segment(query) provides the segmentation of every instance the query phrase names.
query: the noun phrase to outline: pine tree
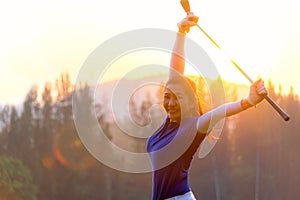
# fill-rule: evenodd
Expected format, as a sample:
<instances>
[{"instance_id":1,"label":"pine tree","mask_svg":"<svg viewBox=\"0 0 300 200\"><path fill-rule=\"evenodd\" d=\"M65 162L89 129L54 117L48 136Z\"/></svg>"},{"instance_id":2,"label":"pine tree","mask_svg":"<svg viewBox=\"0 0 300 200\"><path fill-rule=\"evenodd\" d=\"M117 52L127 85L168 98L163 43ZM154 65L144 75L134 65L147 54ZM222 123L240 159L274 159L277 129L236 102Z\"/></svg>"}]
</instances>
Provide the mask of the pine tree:
<instances>
[{"instance_id":1,"label":"pine tree","mask_svg":"<svg viewBox=\"0 0 300 200\"><path fill-rule=\"evenodd\" d=\"M12 155L18 151L16 143L17 136L20 129L19 126L20 128L19 120L20 122L20 117L19 117L16 109L15 106L12 106L10 117L9 129L7 133L6 134L6 146L5 148L8 153L6 154L11 155Z\"/></svg>"},{"instance_id":2,"label":"pine tree","mask_svg":"<svg viewBox=\"0 0 300 200\"><path fill-rule=\"evenodd\" d=\"M61 74L61 75L60 79L57 79L56 82L55 87L57 95L56 98L55 102L56 116L56 122L60 125L72 119L72 95L75 89L75 86L71 83L68 72L64 74Z\"/></svg>"}]
</instances>

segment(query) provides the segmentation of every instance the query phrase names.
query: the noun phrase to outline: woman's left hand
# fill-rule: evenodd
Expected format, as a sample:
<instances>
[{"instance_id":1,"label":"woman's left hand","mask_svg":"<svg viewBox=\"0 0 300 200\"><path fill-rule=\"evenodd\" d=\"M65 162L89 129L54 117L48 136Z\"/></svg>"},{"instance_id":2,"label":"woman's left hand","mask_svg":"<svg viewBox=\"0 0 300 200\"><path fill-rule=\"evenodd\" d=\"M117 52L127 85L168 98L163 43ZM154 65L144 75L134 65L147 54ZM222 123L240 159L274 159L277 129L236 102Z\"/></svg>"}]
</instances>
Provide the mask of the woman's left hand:
<instances>
[{"instance_id":1,"label":"woman's left hand","mask_svg":"<svg viewBox=\"0 0 300 200\"><path fill-rule=\"evenodd\" d=\"M264 98L268 93L266 87L265 89L264 81L260 79L259 79L251 85L249 95L246 99L250 104L254 106L262 101Z\"/></svg>"}]
</instances>

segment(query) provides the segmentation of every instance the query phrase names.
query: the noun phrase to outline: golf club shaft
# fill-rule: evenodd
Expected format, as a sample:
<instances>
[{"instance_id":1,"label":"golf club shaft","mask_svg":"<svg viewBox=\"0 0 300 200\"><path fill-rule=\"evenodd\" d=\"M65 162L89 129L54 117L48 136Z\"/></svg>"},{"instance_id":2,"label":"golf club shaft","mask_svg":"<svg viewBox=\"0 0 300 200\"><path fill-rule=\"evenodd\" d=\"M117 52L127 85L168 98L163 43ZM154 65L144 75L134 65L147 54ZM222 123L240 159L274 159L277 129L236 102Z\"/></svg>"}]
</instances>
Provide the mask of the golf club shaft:
<instances>
[{"instance_id":1,"label":"golf club shaft","mask_svg":"<svg viewBox=\"0 0 300 200\"><path fill-rule=\"evenodd\" d=\"M197 26L206 36L217 48L221 50L221 47L207 34L197 23Z\"/></svg>"},{"instance_id":2,"label":"golf club shaft","mask_svg":"<svg viewBox=\"0 0 300 200\"><path fill-rule=\"evenodd\" d=\"M271 106L275 109L284 120L287 121L291 118L289 116L278 104L277 105L273 99L272 99L267 95L264 98L269 102ZM231 63L237 68L250 83L253 83L253 81L248 75L234 60L230 59ZM206 32L198 25L197 25L198 27L208 38L220 51L221 49L221 48Z\"/></svg>"},{"instance_id":3,"label":"golf club shaft","mask_svg":"<svg viewBox=\"0 0 300 200\"><path fill-rule=\"evenodd\" d=\"M268 96L266 94L265 98L270 104L279 114L285 121L288 121L290 118L288 114L277 104L276 104L274 100L273 100ZM253 83L253 81L248 75L234 60L230 59L231 63L237 68L250 83ZM181 0L181 2L180 2L186 13L192 12L191 11L190 6L188 0ZM201 27L197 24L197 26L205 35L220 51L221 49L221 48Z\"/></svg>"}]
</instances>

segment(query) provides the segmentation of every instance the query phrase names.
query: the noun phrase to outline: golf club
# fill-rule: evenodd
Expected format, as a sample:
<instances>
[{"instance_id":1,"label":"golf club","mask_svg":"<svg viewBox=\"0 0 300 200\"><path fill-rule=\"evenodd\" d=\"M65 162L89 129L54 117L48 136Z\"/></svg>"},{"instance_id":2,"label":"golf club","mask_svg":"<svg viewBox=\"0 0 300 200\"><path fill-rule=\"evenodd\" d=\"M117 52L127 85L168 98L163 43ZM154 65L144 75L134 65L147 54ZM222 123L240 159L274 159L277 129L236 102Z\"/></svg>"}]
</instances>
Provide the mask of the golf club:
<instances>
[{"instance_id":1,"label":"golf club","mask_svg":"<svg viewBox=\"0 0 300 200\"><path fill-rule=\"evenodd\" d=\"M275 109L284 120L287 121L291 118L290 117L279 105L275 103L275 101L271 99L267 94L264 98L269 102L271 106ZM253 83L253 81L245 72L234 60L230 59L231 63L237 68L250 83ZM181 0L180 2L182 6L186 13L187 13L191 12L190 5L188 0ZM221 47L205 32L197 23L197 26L206 36L220 51L221 49Z\"/></svg>"}]
</instances>

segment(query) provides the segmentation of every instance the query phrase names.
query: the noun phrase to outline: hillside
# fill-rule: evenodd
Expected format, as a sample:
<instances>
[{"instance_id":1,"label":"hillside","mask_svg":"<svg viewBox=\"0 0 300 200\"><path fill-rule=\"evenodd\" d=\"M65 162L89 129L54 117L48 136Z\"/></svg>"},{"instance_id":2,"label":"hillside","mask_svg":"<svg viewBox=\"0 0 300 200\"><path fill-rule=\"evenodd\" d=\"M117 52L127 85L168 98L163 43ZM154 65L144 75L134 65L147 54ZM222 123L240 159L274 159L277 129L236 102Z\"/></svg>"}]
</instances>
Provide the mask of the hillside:
<instances>
[{"instance_id":1,"label":"hillside","mask_svg":"<svg viewBox=\"0 0 300 200\"><path fill-rule=\"evenodd\" d=\"M130 98L133 98L135 103L139 106L142 102L146 100L152 102L152 104L161 104L161 98L160 94L163 90L163 83L165 83L167 79L167 75L158 75L154 76L143 77L142 79L125 79L112 81L99 84L95 87L91 87L91 91L92 91L95 98L94 101L97 104L101 104L106 110L107 113L113 111L118 118L122 118L127 116ZM225 81L222 81L223 86L220 87L224 89L225 99L226 101L230 101L234 98L240 99L246 96L248 91L248 86ZM205 79L208 88L212 83L217 80ZM235 97L230 96L231 92L235 92ZM198 77L190 77L194 79Z\"/></svg>"}]
</instances>

